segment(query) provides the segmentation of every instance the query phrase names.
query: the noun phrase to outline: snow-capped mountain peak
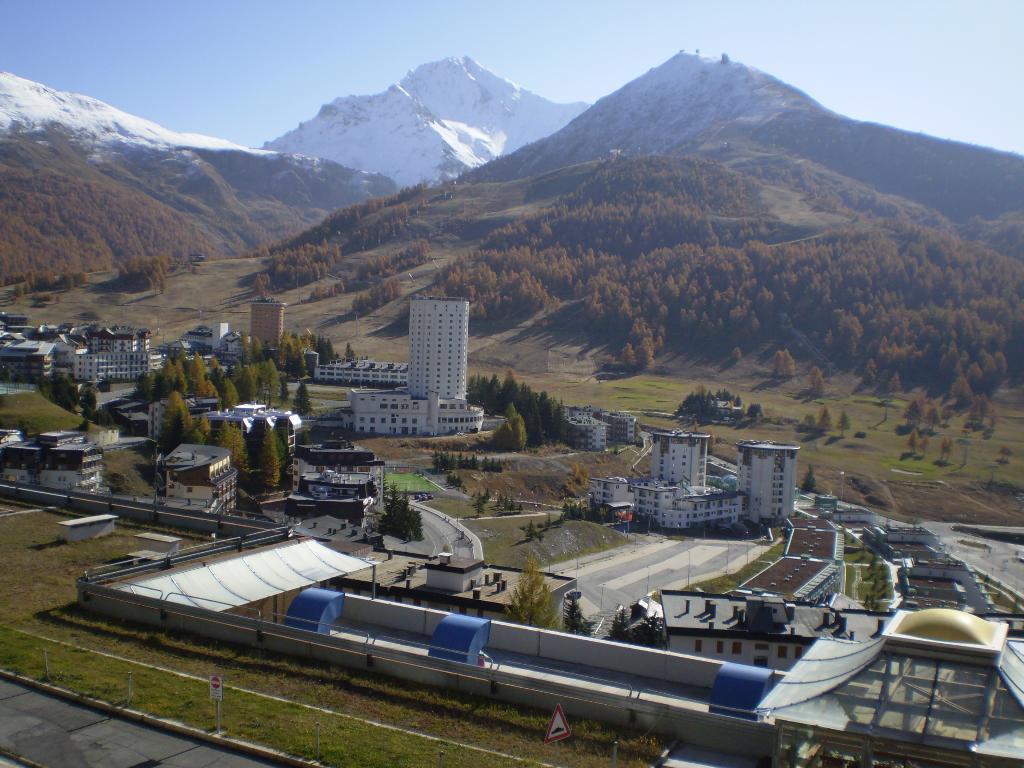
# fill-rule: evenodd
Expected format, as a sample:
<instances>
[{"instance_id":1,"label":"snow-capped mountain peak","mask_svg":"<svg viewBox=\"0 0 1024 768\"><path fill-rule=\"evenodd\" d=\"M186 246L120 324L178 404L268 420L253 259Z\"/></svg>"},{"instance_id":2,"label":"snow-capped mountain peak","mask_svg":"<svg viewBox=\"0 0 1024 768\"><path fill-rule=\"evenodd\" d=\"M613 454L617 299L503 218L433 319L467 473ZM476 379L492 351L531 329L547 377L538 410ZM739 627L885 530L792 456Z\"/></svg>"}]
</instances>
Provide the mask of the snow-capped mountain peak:
<instances>
[{"instance_id":1,"label":"snow-capped mountain peak","mask_svg":"<svg viewBox=\"0 0 1024 768\"><path fill-rule=\"evenodd\" d=\"M449 178L558 130L586 108L585 104L555 104L495 74L466 56L422 64L384 92L372 95L341 97L323 106L317 116L268 144L267 148L324 157L349 166L384 173L403 185Z\"/></svg>"},{"instance_id":2,"label":"snow-capped mountain peak","mask_svg":"<svg viewBox=\"0 0 1024 768\"><path fill-rule=\"evenodd\" d=\"M186 148L259 152L225 140L200 134L175 132L146 119L127 113L89 96L56 90L36 82L5 72L0 72L0 133L32 132L58 126L78 142L96 145L134 145L153 149Z\"/></svg>"},{"instance_id":3,"label":"snow-capped mountain peak","mask_svg":"<svg viewBox=\"0 0 1024 768\"><path fill-rule=\"evenodd\" d=\"M487 177L502 178L530 175L606 156L612 151L641 155L668 153L688 142L711 136L718 129L739 125L756 126L782 113L827 111L802 92L754 68L729 60L726 55L715 60L681 52L601 99L562 129L498 162L484 172Z\"/></svg>"}]
</instances>

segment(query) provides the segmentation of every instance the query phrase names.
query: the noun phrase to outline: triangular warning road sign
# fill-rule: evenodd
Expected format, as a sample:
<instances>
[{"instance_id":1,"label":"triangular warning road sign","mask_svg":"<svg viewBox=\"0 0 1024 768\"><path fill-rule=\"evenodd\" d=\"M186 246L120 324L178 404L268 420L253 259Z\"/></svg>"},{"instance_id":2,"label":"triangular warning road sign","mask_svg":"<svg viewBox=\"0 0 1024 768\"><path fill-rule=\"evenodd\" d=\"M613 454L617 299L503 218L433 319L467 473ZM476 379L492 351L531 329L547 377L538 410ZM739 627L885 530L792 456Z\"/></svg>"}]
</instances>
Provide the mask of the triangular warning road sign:
<instances>
[{"instance_id":1,"label":"triangular warning road sign","mask_svg":"<svg viewBox=\"0 0 1024 768\"><path fill-rule=\"evenodd\" d=\"M565 739L571 736L571 731L565 714L561 704L557 704L552 716L544 743L547 744Z\"/></svg>"}]
</instances>

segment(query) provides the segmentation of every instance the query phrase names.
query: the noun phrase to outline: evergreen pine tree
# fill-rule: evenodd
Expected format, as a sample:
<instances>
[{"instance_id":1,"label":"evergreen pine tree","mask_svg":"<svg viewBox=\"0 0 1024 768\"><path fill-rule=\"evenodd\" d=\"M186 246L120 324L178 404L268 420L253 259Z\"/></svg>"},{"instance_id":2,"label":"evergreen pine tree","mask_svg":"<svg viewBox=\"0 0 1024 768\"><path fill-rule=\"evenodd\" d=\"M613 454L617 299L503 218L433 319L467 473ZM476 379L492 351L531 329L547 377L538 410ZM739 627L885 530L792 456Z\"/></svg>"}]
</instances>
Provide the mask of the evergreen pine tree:
<instances>
[{"instance_id":1,"label":"evergreen pine tree","mask_svg":"<svg viewBox=\"0 0 1024 768\"><path fill-rule=\"evenodd\" d=\"M850 419L846 411L844 409L841 413L838 424L840 431L841 437L845 437L845 431L849 429L851 425Z\"/></svg>"},{"instance_id":2,"label":"evergreen pine tree","mask_svg":"<svg viewBox=\"0 0 1024 768\"><path fill-rule=\"evenodd\" d=\"M306 416L312 411L312 407L307 385L303 382L299 384L293 403L295 411L301 416Z\"/></svg>"},{"instance_id":3,"label":"evergreen pine tree","mask_svg":"<svg viewBox=\"0 0 1024 768\"><path fill-rule=\"evenodd\" d=\"M575 591L570 593L563 605L563 626L566 631L574 634L589 635L592 633L595 622L586 618L583 613L579 603L578 592Z\"/></svg>"},{"instance_id":4,"label":"evergreen pine tree","mask_svg":"<svg viewBox=\"0 0 1024 768\"><path fill-rule=\"evenodd\" d=\"M615 615L613 619L609 633L610 639L622 642L627 642L631 641L632 637L629 614L625 608L621 607Z\"/></svg>"},{"instance_id":5,"label":"evergreen pine tree","mask_svg":"<svg viewBox=\"0 0 1024 768\"><path fill-rule=\"evenodd\" d=\"M805 492L812 492L816 491L816 478L813 471L813 465L808 465L808 468L802 481L801 486L801 490Z\"/></svg>"}]
</instances>

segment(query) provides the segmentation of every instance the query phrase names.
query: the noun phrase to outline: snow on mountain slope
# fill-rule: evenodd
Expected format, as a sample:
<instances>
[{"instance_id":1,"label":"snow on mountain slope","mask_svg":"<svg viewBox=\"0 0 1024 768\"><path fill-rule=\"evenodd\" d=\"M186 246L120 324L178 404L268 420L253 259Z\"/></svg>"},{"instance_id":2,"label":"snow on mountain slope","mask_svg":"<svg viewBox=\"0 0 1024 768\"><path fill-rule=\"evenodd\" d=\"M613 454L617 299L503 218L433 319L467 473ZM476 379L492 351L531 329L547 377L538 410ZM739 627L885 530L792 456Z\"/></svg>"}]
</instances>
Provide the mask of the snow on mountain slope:
<instances>
[{"instance_id":1,"label":"snow on mountain slope","mask_svg":"<svg viewBox=\"0 0 1024 768\"><path fill-rule=\"evenodd\" d=\"M385 91L374 95L341 97L323 106L317 116L264 146L270 149L323 157L349 166L379 172L404 185L453 177L558 130L586 108L586 104L555 104L489 71L465 56L424 64Z\"/></svg>"},{"instance_id":2,"label":"snow on mountain slope","mask_svg":"<svg viewBox=\"0 0 1024 768\"><path fill-rule=\"evenodd\" d=\"M62 128L78 141L85 143L108 145L129 145L163 149L176 147L215 150L227 150L247 152L263 152L238 145L226 140L193 133L180 133L165 128L155 123L117 109L99 100L83 95L55 90L39 83L5 72L0 72L0 132L9 133L18 131L31 132L56 125Z\"/></svg>"},{"instance_id":3,"label":"snow on mountain slope","mask_svg":"<svg viewBox=\"0 0 1024 768\"><path fill-rule=\"evenodd\" d=\"M756 125L784 112L802 111L825 113L825 109L803 93L762 72L727 59L708 59L682 52L602 99L562 129L494 165L493 172L503 177L528 175L598 158L617 149L627 154L655 154L667 152L716 128L732 124Z\"/></svg>"}]
</instances>

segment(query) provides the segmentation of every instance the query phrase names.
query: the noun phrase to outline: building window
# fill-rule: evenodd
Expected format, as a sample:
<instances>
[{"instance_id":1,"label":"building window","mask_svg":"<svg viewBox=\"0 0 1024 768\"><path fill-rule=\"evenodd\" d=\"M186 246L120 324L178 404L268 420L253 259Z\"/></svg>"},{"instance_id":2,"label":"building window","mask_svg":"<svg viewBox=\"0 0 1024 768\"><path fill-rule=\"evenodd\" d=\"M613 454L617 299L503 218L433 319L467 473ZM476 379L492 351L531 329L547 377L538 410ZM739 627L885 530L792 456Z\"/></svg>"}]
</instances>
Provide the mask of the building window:
<instances>
[{"instance_id":1,"label":"building window","mask_svg":"<svg viewBox=\"0 0 1024 768\"><path fill-rule=\"evenodd\" d=\"M716 643L716 653L720 654L724 654L724 641L718 640Z\"/></svg>"},{"instance_id":2,"label":"building window","mask_svg":"<svg viewBox=\"0 0 1024 768\"><path fill-rule=\"evenodd\" d=\"M802 656L802 647L798 646L794 648L794 657L798 659Z\"/></svg>"},{"instance_id":3,"label":"building window","mask_svg":"<svg viewBox=\"0 0 1024 768\"><path fill-rule=\"evenodd\" d=\"M783 659L787 658L787 650L786 646L780 645L777 649L777 654L778 658Z\"/></svg>"},{"instance_id":4,"label":"building window","mask_svg":"<svg viewBox=\"0 0 1024 768\"><path fill-rule=\"evenodd\" d=\"M702 652L702 638L698 638L694 640L694 652L698 653Z\"/></svg>"},{"instance_id":5,"label":"building window","mask_svg":"<svg viewBox=\"0 0 1024 768\"><path fill-rule=\"evenodd\" d=\"M742 641L732 641L732 654L737 655L741 654L742 650Z\"/></svg>"}]
</instances>

